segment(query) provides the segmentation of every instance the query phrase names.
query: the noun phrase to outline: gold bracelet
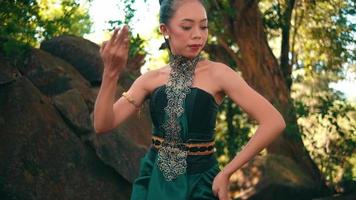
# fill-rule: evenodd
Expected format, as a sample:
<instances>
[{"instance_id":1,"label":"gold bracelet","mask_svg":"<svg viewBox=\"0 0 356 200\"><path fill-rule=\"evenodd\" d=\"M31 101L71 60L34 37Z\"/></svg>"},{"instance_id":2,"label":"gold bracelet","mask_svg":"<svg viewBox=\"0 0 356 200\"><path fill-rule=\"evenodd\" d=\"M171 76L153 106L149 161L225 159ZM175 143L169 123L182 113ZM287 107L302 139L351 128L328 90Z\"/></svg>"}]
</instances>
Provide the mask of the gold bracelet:
<instances>
[{"instance_id":1,"label":"gold bracelet","mask_svg":"<svg viewBox=\"0 0 356 200\"><path fill-rule=\"evenodd\" d=\"M135 108L138 109L140 108L140 106L136 104L134 100L132 98L127 92L123 92L122 95L127 101L133 105L134 105Z\"/></svg>"}]
</instances>

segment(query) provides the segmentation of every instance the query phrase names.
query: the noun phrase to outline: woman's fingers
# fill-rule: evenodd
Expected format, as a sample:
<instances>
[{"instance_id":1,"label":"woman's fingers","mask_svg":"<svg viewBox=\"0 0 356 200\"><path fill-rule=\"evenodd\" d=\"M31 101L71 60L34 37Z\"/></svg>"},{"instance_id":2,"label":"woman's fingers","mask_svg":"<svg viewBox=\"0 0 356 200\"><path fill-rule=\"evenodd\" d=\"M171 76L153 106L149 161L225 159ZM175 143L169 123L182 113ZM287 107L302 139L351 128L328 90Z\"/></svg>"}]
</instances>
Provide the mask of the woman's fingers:
<instances>
[{"instance_id":1,"label":"woman's fingers","mask_svg":"<svg viewBox=\"0 0 356 200\"><path fill-rule=\"evenodd\" d=\"M101 46L100 48L100 52L102 52L105 48L107 44L108 41L104 41Z\"/></svg>"},{"instance_id":2,"label":"woman's fingers","mask_svg":"<svg viewBox=\"0 0 356 200\"><path fill-rule=\"evenodd\" d=\"M100 52L104 51L105 48L112 49L116 49L121 46L123 45L126 47L128 47L129 39L128 29L127 25L125 25L121 28L115 28L114 32L112 36L109 40L102 43L100 50Z\"/></svg>"},{"instance_id":3,"label":"woman's fingers","mask_svg":"<svg viewBox=\"0 0 356 200\"><path fill-rule=\"evenodd\" d=\"M128 29L127 25L124 25L122 29L120 31L115 41L115 45L121 45L122 41L126 38L127 38L128 34Z\"/></svg>"},{"instance_id":4,"label":"woman's fingers","mask_svg":"<svg viewBox=\"0 0 356 200\"><path fill-rule=\"evenodd\" d=\"M129 33L127 25L123 26L125 27L120 28L116 28L112 36L108 41L104 41L101 46L100 51L103 57L107 58L109 57L123 59L125 60L127 56L129 44L130 42Z\"/></svg>"},{"instance_id":5,"label":"woman's fingers","mask_svg":"<svg viewBox=\"0 0 356 200\"><path fill-rule=\"evenodd\" d=\"M215 188L213 191L212 189L214 196L218 197L218 192Z\"/></svg>"},{"instance_id":6,"label":"woman's fingers","mask_svg":"<svg viewBox=\"0 0 356 200\"><path fill-rule=\"evenodd\" d=\"M229 200L229 197L227 191L224 191L223 189L218 191L218 196L219 200Z\"/></svg>"},{"instance_id":7,"label":"woman's fingers","mask_svg":"<svg viewBox=\"0 0 356 200\"><path fill-rule=\"evenodd\" d=\"M125 34L124 38L122 40L122 45L125 49L126 48L129 46L130 42L130 38L129 34Z\"/></svg>"},{"instance_id":8,"label":"woman's fingers","mask_svg":"<svg viewBox=\"0 0 356 200\"><path fill-rule=\"evenodd\" d=\"M214 196L218 197L219 200L227 200L229 199L225 192L222 191L224 190L220 190L219 188L211 190L213 191Z\"/></svg>"},{"instance_id":9,"label":"woman's fingers","mask_svg":"<svg viewBox=\"0 0 356 200\"><path fill-rule=\"evenodd\" d=\"M118 36L117 41L115 41L115 53L116 51L119 55L120 54L126 55L128 52L130 40L128 29L129 28L125 25L122 29Z\"/></svg>"},{"instance_id":10,"label":"woman's fingers","mask_svg":"<svg viewBox=\"0 0 356 200\"><path fill-rule=\"evenodd\" d=\"M115 39L116 40L118 33L120 29L121 28L115 28L114 32L110 40L110 43L114 43Z\"/></svg>"}]
</instances>

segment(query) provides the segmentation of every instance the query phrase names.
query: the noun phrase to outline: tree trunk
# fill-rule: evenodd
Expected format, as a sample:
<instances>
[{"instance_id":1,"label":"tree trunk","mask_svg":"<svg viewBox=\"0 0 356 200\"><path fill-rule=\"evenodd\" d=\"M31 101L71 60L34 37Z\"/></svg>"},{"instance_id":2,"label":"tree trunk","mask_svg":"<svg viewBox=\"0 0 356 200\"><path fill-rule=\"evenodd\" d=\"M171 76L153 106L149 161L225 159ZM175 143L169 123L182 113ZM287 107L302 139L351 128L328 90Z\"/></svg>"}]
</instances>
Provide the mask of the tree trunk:
<instances>
[{"instance_id":1,"label":"tree trunk","mask_svg":"<svg viewBox=\"0 0 356 200\"><path fill-rule=\"evenodd\" d=\"M286 82L288 89L290 89L292 84L292 80L291 76L292 70L292 64L289 63L289 51L290 47L289 40L290 36L291 20L292 12L295 4L295 0L288 0L287 3L287 7L284 13L281 13L280 16L282 23L281 22L282 36L282 41L281 52L280 65L284 76L286 80Z\"/></svg>"},{"instance_id":2,"label":"tree trunk","mask_svg":"<svg viewBox=\"0 0 356 200\"><path fill-rule=\"evenodd\" d=\"M284 133L271 144L267 148L268 153L283 155L293 159L306 174L320 186L320 191L326 192L329 190L326 185L322 175L306 149L301 138L301 134L297 124L297 120L296 115L290 94L289 87L283 72L271 50L268 44L266 35L264 29L261 14L258 8L258 1L254 0L230 0L231 7L235 8L236 15L232 16L224 13L220 19L225 26L223 35L231 37L237 45L240 50L235 55L227 44L223 37L217 36L218 40L218 45L225 50L224 56L217 60L226 60L226 52L234 60L243 77L249 85L271 102L282 114L287 124L287 128L285 129ZM206 51L215 50L219 47L210 47ZM209 13L213 9L218 10L218 8L210 7ZM218 7L219 1L214 1L216 7ZM290 48L286 44L283 48Z\"/></svg>"}]
</instances>

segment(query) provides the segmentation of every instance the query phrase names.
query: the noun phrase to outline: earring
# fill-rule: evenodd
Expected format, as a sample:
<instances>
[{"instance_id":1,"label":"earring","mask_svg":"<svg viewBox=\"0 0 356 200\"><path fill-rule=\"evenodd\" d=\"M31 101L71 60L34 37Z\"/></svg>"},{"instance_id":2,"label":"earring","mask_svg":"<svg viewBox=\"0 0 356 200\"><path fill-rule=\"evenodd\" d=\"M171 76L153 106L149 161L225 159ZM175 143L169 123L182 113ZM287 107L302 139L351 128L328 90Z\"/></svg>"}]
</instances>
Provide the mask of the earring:
<instances>
[{"instance_id":1,"label":"earring","mask_svg":"<svg viewBox=\"0 0 356 200\"><path fill-rule=\"evenodd\" d=\"M169 35L165 36L164 35L164 39L168 40L169 39Z\"/></svg>"}]
</instances>

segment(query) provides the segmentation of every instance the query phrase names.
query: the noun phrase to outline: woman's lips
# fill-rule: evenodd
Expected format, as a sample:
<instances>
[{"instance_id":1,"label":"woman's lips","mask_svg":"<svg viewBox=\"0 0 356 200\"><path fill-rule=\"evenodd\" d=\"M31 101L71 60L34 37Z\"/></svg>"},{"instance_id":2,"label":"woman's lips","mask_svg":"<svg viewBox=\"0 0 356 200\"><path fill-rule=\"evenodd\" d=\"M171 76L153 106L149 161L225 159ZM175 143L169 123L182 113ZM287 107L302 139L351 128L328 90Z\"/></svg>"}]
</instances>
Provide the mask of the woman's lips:
<instances>
[{"instance_id":1,"label":"woman's lips","mask_svg":"<svg viewBox=\"0 0 356 200\"><path fill-rule=\"evenodd\" d=\"M196 51L200 49L202 45L188 45L188 47L192 50Z\"/></svg>"}]
</instances>

